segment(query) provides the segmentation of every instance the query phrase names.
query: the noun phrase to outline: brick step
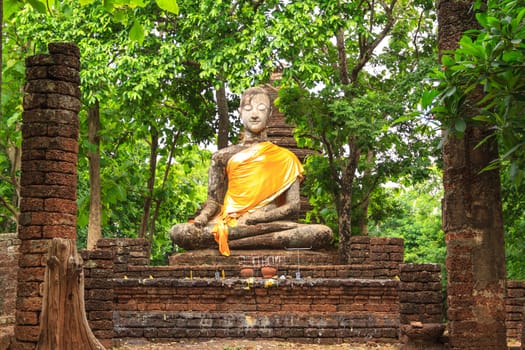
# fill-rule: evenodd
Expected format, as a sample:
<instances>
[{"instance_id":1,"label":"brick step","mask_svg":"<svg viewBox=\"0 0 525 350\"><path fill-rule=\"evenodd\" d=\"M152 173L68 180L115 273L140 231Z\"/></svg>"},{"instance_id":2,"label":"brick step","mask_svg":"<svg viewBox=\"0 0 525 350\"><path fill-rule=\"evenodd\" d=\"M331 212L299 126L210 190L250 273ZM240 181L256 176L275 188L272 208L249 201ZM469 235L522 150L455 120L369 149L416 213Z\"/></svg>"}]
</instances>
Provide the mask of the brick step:
<instances>
[{"instance_id":1,"label":"brick step","mask_svg":"<svg viewBox=\"0 0 525 350\"><path fill-rule=\"evenodd\" d=\"M260 278L249 280L238 278L212 279L188 279L166 278L140 279L128 278L112 280L114 305L112 319L115 336L119 338L136 338L157 339L234 337L251 338L274 338L312 342L331 343L369 339L380 342L394 342L398 341L399 313L398 281L394 279L348 279L342 278L269 280Z\"/></svg>"},{"instance_id":2,"label":"brick step","mask_svg":"<svg viewBox=\"0 0 525 350\"><path fill-rule=\"evenodd\" d=\"M225 266L229 265L258 267L269 264L278 266L287 264L310 265L324 265L337 264L338 260L337 251L333 250L329 251L289 250L232 250L230 257L222 256L217 249L203 249L176 254L172 254L169 259L170 266L204 266L208 265L217 266Z\"/></svg>"},{"instance_id":3,"label":"brick step","mask_svg":"<svg viewBox=\"0 0 525 350\"><path fill-rule=\"evenodd\" d=\"M296 278L298 271L302 279L315 278L397 278L399 272L398 265L390 262L384 262L376 264L334 265L312 265L278 264L273 266L277 268L276 275L279 277L284 276L285 279ZM122 272L122 278L140 278L144 279L167 278L201 278L205 279L242 277L240 275L242 266L229 264L205 265L197 265L157 266L153 267L149 266L128 266L127 270ZM260 266L249 266L253 268L254 277L262 277Z\"/></svg>"}]
</instances>

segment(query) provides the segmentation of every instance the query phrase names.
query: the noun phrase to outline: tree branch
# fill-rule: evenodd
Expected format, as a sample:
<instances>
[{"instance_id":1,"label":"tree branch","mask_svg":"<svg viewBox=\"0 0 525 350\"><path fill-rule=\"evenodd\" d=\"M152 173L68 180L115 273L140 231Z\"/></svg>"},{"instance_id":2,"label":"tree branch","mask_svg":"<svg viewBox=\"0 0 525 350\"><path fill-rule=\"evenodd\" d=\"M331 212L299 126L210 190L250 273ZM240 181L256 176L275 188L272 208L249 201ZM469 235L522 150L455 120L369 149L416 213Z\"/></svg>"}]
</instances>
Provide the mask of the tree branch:
<instances>
[{"instance_id":1,"label":"tree branch","mask_svg":"<svg viewBox=\"0 0 525 350\"><path fill-rule=\"evenodd\" d=\"M414 34L412 42L415 49L415 59L417 63L419 60L419 52L417 43L418 35L421 29L421 23L424 15L424 11L423 9L420 13L416 30Z\"/></svg>"},{"instance_id":2,"label":"tree branch","mask_svg":"<svg viewBox=\"0 0 525 350\"><path fill-rule=\"evenodd\" d=\"M356 82L358 76L360 72L370 59L372 57L374 49L379 45L388 34L392 28L396 21L396 20L393 14L393 9L397 1L398 0L393 0L389 6L382 2L381 2L386 13L388 18L388 20L385 26L374 40L368 45L365 38L361 43L360 41L360 50L359 59L357 63L352 70L350 79L352 83ZM361 48L361 44L363 45Z\"/></svg>"},{"instance_id":3,"label":"tree branch","mask_svg":"<svg viewBox=\"0 0 525 350\"><path fill-rule=\"evenodd\" d=\"M16 208L4 198L2 197L0 197L0 201L5 208L16 218L18 218L18 214L19 214Z\"/></svg>"}]
</instances>

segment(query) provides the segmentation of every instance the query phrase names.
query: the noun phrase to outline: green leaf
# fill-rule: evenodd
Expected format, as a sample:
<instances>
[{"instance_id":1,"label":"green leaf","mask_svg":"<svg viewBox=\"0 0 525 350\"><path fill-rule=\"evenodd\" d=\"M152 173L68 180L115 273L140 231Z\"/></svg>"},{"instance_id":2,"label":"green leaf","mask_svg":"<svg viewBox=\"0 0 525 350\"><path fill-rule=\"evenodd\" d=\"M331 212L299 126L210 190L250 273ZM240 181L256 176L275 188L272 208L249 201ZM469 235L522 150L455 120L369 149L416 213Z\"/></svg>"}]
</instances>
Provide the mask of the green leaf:
<instances>
[{"instance_id":1,"label":"green leaf","mask_svg":"<svg viewBox=\"0 0 525 350\"><path fill-rule=\"evenodd\" d=\"M487 116L479 115L472 118L472 119L477 121L484 122L490 122L491 120L490 116Z\"/></svg>"},{"instance_id":2,"label":"green leaf","mask_svg":"<svg viewBox=\"0 0 525 350\"><path fill-rule=\"evenodd\" d=\"M37 0L28 0L29 4L38 12L42 13L46 13L47 12L47 8L45 4L44 3Z\"/></svg>"},{"instance_id":3,"label":"green leaf","mask_svg":"<svg viewBox=\"0 0 525 350\"><path fill-rule=\"evenodd\" d=\"M456 93L457 89L457 87L456 86L452 86L450 87L445 91L444 96L444 97L448 97L452 96Z\"/></svg>"},{"instance_id":4,"label":"green leaf","mask_svg":"<svg viewBox=\"0 0 525 350\"><path fill-rule=\"evenodd\" d=\"M487 16L487 20L488 24L492 27L497 28L499 29L501 24L498 18L497 18L493 16Z\"/></svg>"},{"instance_id":5,"label":"green leaf","mask_svg":"<svg viewBox=\"0 0 525 350\"><path fill-rule=\"evenodd\" d=\"M442 63L443 65L448 67L454 65L455 63L455 61L451 57L447 55L443 55L441 58Z\"/></svg>"},{"instance_id":6,"label":"green leaf","mask_svg":"<svg viewBox=\"0 0 525 350\"><path fill-rule=\"evenodd\" d=\"M83 6L88 5L94 2L96 0L79 0L80 5Z\"/></svg>"},{"instance_id":7,"label":"green leaf","mask_svg":"<svg viewBox=\"0 0 525 350\"><path fill-rule=\"evenodd\" d=\"M112 12L115 6L115 1L113 0L104 0L103 2L103 6L106 11L111 12Z\"/></svg>"},{"instance_id":8,"label":"green leaf","mask_svg":"<svg viewBox=\"0 0 525 350\"><path fill-rule=\"evenodd\" d=\"M3 11L4 21L8 19L9 19L12 14L17 12L21 7L21 2L20 2L16 0L4 0L3 5Z\"/></svg>"},{"instance_id":9,"label":"green leaf","mask_svg":"<svg viewBox=\"0 0 525 350\"><path fill-rule=\"evenodd\" d=\"M432 105L433 102L435 98L439 95L439 91L437 90L433 90L427 91L429 90L425 91L424 91L422 96L421 99L421 104L423 108L427 108Z\"/></svg>"},{"instance_id":10,"label":"green leaf","mask_svg":"<svg viewBox=\"0 0 525 350\"><path fill-rule=\"evenodd\" d=\"M515 19L517 23L520 23L523 18L524 18L525 14L525 7L522 9L521 10L518 15Z\"/></svg>"},{"instance_id":11,"label":"green leaf","mask_svg":"<svg viewBox=\"0 0 525 350\"><path fill-rule=\"evenodd\" d=\"M463 133L466 129L467 124L466 124L465 120L461 118L462 119L457 119L455 122L454 129L459 132Z\"/></svg>"},{"instance_id":12,"label":"green leaf","mask_svg":"<svg viewBox=\"0 0 525 350\"><path fill-rule=\"evenodd\" d=\"M127 23L128 17L126 12L122 10L118 10L113 12L113 18L115 22L126 23ZM112 8L111 10L108 11L112 11Z\"/></svg>"},{"instance_id":13,"label":"green leaf","mask_svg":"<svg viewBox=\"0 0 525 350\"><path fill-rule=\"evenodd\" d=\"M508 51L504 52L502 57L505 62L522 62L523 58L523 53L519 51Z\"/></svg>"},{"instance_id":14,"label":"green leaf","mask_svg":"<svg viewBox=\"0 0 525 350\"><path fill-rule=\"evenodd\" d=\"M161 9L174 14L178 14L179 12L179 8L177 2L174 0L156 0L157 5L161 8Z\"/></svg>"},{"instance_id":15,"label":"green leaf","mask_svg":"<svg viewBox=\"0 0 525 350\"><path fill-rule=\"evenodd\" d=\"M20 120L20 113L18 112L14 113L13 114L10 118L7 119L7 126L9 127L13 125L16 122Z\"/></svg>"},{"instance_id":16,"label":"green leaf","mask_svg":"<svg viewBox=\"0 0 525 350\"><path fill-rule=\"evenodd\" d=\"M484 27L488 26L487 25L487 14L482 12L479 12L475 14L477 21Z\"/></svg>"},{"instance_id":17,"label":"green leaf","mask_svg":"<svg viewBox=\"0 0 525 350\"><path fill-rule=\"evenodd\" d=\"M135 20L129 33L129 38L133 41L135 41L142 45L145 36L144 33L144 29L140 22L137 20Z\"/></svg>"}]
</instances>

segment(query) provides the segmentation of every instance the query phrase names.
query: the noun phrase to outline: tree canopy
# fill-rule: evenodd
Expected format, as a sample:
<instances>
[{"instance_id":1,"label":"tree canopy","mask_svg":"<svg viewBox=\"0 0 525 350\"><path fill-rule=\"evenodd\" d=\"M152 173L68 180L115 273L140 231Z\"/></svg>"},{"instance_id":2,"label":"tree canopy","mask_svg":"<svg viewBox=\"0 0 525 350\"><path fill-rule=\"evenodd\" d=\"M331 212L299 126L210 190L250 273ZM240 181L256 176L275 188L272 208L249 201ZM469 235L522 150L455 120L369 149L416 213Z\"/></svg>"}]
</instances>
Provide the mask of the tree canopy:
<instances>
[{"instance_id":1,"label":"tree canopy","mask_svg":"<svg viewBox=\"0 0 525 350\"><path fill-rule=\"evenodd\" d=\"M220 127L233 143L240 126L235 116L239 93L249 86L266 83L275 69L283 72L277 104L295 126L297 143L320 152L306 158L306 182L303 187L313 207L306 220L324 222L338 232L341 255L346 256L345 245L351 234L395 235L394 222L413 222L413 226L397 234L409 241L411 259L420 260L437 252L427 248L443 239L434 219L441 187L434 177L441 164L438 143L441 124L461 133L462 120L439 120L425 110L439 93L442 101L461 98L460 92L475 82L487 86L486 108L476 120L496 122L505 147L501 158L510 163L510 171L503 183L519 174L523 124L518 115L522 104L522 68L524 11L510 0L505 1L508 17L494 6L478 18L484 29L467 34L460 49L442 63L448 69L435 71L443 89L429 92L431 70L437 68L433 2L425 0L404 0L345 2L331 0L284 2L275 0L257 1L108 1L101 5L93 1L27 2L4 0L2 67L2 114L0 120L0 231L16 231L19 194L22 99L25 57L43 52L50 41L72 41L79 46L81 53L81 82L82 100L79 169L79 245L85 244L89 216L90 182L88 155L96 150L100 155L102 234L106 237L147 237L153 241L153 257L160 263L172 249L167 233L170 225L190 219L206 196L206 169ZM518 252L524 218L514 212L522 207L523 199L509 195L504 201L511 223L506 232L513 239L508 252ZM95 107L100 114L99 145L95 145L88 136L88 115ZM398 204L422 193L421 186L432 195L416 202L423 208L433 208L428 214ZM230 124L226 131L218 116L218 91L224 92ZM400 183L409 193L392 195L390 183Z\"/></svg>"}]
</instances>

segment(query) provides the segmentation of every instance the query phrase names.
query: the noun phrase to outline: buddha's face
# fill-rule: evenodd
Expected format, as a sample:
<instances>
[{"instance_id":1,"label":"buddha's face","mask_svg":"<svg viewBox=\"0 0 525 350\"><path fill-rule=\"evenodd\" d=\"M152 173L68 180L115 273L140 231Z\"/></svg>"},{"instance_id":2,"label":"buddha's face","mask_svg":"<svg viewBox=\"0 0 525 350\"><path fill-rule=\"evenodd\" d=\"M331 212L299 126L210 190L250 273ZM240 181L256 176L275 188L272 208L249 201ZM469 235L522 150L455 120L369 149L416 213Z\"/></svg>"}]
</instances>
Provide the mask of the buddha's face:
<instances>
[{"instance_id":1,"label":"buddha's face","mask_svg":"<svg viewBox=\"0 0 525 350\"><path fill-rule=\"evenodd\" d=\"M260 134L267 126L271 109L270 106L270 101L268 97L264 94L256 94L251 97L251 100L246 102L240 109L240 113L241 119L246 131L252 134Z\"/></svg>"}]
</instances>

